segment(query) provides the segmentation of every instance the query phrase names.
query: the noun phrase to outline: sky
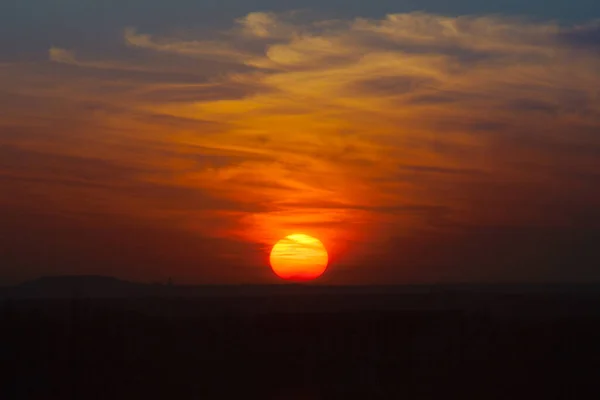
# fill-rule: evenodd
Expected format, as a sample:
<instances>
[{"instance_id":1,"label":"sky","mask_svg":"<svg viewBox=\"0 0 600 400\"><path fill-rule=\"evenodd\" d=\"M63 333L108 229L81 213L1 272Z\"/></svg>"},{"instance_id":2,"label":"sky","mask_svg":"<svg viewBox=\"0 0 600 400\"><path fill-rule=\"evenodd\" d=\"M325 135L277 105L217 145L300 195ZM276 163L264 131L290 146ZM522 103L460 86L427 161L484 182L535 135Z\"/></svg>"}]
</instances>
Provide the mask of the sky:
<instances>
[{"instance_id":1,"label":"sky","mask_svg":"<svg viewBox=\"0 0 600 400\"><path fill-rule=\"evenodd\" d=\"M9 284L46 275L75 274L107 275L146 282L207 283L279 283L267 264L272 244L294 232L318 237L328 249L330 265L319 284L369 284L547 282L596 282L600 281L600 4L596 0L550 1L361 1L335 0L285 1L11 0L0 4L0 284Z\"/></svg>"}]
</instances>

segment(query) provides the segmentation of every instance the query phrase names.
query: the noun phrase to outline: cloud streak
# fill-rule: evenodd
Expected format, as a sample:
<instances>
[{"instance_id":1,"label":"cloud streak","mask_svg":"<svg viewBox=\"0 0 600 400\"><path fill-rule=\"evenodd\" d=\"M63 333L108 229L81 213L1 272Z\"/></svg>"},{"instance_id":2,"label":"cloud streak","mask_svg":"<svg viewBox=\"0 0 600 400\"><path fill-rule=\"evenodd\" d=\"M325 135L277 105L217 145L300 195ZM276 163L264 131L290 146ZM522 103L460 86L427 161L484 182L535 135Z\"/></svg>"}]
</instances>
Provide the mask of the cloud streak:
<instances>
[{"instance_id":1,"label":"cloud streak","mask_svg":"<svg viewBox=\"0 0 600 400\"><path fill-rule=\"evenodd\" d=\"M448 17L423 13L391 14L381 19L328 20L304 13L255 13L237 19L229 29L199 33L190 31L158 34L126 28L121 41L128 59L84 61L73 51L53 46L48 54L57 72L53 81L32 88L26 84L9 86L11 93L56 100L63 123L77 117L77 128L90 133L82 136L61 131L47 121L42 124L53 139L41 141L10 140L10 144L29 151L72 154L82 150L87 156L135 168L136 174L127 179L131 194L107 189L104 195L142 218L162 215L168 225L199 232L204 236L231 237L263 247L298 229L319 237L349 264L355 252L390 260L398 258L390 239L400 237L422 245L484 229L574 229L600 205L600 197L593 178L600 172L600 91L600 55L597 50L597 22L571 27L556 23L497 16ZM15 107L14 124L30 129L32 110ZM181 217L185 215L215 218L220 229ZM0 71L0 81L10 82L11 66ZM4 164L6 173L23 169L18 162ZM147 72L181 72L181 76L158 77ZM55 178L65 178L69 171L55 169ZM81 67L75 72L61 73L65 67ZM27 73L37 77L45 66ZM600 226L594 216L586 225ZM110 70L105 76L89 69ZM0 138L11 128L3 126Z\"/></svg>"}]
</instances>

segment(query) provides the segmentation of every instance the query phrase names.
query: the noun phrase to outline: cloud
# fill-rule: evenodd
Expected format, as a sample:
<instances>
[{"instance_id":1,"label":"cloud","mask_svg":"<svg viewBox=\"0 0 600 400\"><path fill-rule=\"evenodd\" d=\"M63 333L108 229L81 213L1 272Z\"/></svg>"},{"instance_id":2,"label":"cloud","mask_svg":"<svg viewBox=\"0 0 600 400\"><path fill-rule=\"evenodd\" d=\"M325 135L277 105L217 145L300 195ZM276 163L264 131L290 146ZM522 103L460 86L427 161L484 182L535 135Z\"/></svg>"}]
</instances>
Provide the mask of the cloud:
<instances>
[{"instance_id":1,"label":"cloud","mask_svg":"<svg viewBox=\"0 0 600 400\"><path fill-rule=\"evenodd\" d=\"M436 80L424 77L418 76L413 77L409 76L377 76L360 81L354 82L354 88L358 94L366 94L380 97L391 96L395 96L412 93L428 86L433 87L439 83Z\"/></svg>"},{"instance_id":2,"label":"cloud","mask_svg":"<svg viewBox=\"0 0 600 400\"><path fill-rule=\"evenodd\" d=\"M293 26L284 23L277 14L265 12L252 12L241 18L236 21L242 28L243 33L246 35L264 39L269 38L288 38L293 31Z\"/></svg>"},{"instance_id":3,"label":"cloud","mask_svg":"<svg viewBox=\"0 0 600 400\"><path fill-rule=\"evenodd\" d=\"M137 68L134 66L123 63L119 63L102 61L84 61L77 58L74 51L56 47L51 47L48 52L50 61L58 63L90 68L105 69L131 70L142 71L146 70L142 68Z\"/></svg>"},{"instance_id":4,"label":"cloud","mask_svg":"<svg viewBox=\"0 0 600 400\"><path fill-rule=\"evenodd\" d=\"M73 52L68 50L56 47L51 47L49 51L49 57L51 61L70 64L76 64L77 62Z\"/></svg>"},{"instance_id":5,"label":"cloud","mask_svg":"<svg viewBox=\"0 0 600 400\"><path fill-rule=\"evenodd\" d=\"M156 39L151 35L138 33L136 29L130 27L126 29L124 35L125 43L129 46L161 52L170 53L193 57L232 62L239 62L249 56L243 50L234 48L230 43L224 41L196 40L183 41L176 39Z\"/></svg>"},{"instance_id":6,"label":"cloud","mask_svg":"<svg viewBox=\"0 0 600 400\"><path fill-rule=\"evenodd\" d=\"M565 45L579 48L598 49L600 46L600 19L586 24L564 29L559 33L558 37L564 41Z\"/></svg>"},{"instance_id":7,"label":"cloud","mask_svg":"<svg viewBox=\"0 0 600 400\"><path fill-rule=\"evenodd\" d=\"M14 125L42 124L52 139L37 139L36 145L12 135L9 143L35 149L31 165L47 166L65 181L69 167L82 166L71 178L100 169L115 175L111 190L93 192L112 210L126 209L140 218L164 218L165 224L178 224L207 236L227 236L264 246L298 229L333 243L363 244L364 252L395 260L399 250L387 243L400 237L426 249L444 239L465 253L456 257L450 245L429 261L432 266L446 256L475 263L468 255L470 246L456 243L476 238L478 229L509 245L510 237L503 229L537 236L519 251L546 243L566 243L562 232L585 225L591 233L600 223L593 210L600 206L600 197L595 180L599 173L600 85L600 56L595 45L597 22L567 28L554 22L502 16L445 16L422 13L392 14L380 19L331 20L308 14L255 12L233 21L229 30L144 32L128 27L123 34L125 58L108 60L53 46L48 53L52 62L96 69L54 75L53 82L42 69L17 82L9 67L0 76L0 81L31 104L54 102L42 121L40 109L6 101ZM43 154L59 150L109 162L103 165L46 158ZM126 165L136 171L119 185L114 165ZM27 178L33 184L43 176L38 171ZM111 67L129 72L102 75ZM491 246L492 239L482 244L499 252L503 245Z\"/></svg>"},{"instance_id":8,"label":"cloud","mask_svg":"<svg viewBox=\"0 0 600 400\"><path fill-rule=\"evenodd\" d=\"M207 64L199 66L197 61L174 63L169 59L161 56L155 52L150 54L127 56L121 55L122 59L118 57L123 48L111 49L117 55L109 53L108 57L88 51L82 53L57 47L51 47L48 52L48 58L52 63L63 64L66 68L57 71L73 75L80 82L85 78L92 82L108 81L104 88L117 87L122 90L128 86L137 90L142 90L148 86L155 88L160 87L164 89L169 86L171 90L179 89L188 90L211 86L208 81L221 66L217 63ZM82 70L78 74L74 74L74 69L69 67L78 67Z\"/></svg>"}]
</instances>

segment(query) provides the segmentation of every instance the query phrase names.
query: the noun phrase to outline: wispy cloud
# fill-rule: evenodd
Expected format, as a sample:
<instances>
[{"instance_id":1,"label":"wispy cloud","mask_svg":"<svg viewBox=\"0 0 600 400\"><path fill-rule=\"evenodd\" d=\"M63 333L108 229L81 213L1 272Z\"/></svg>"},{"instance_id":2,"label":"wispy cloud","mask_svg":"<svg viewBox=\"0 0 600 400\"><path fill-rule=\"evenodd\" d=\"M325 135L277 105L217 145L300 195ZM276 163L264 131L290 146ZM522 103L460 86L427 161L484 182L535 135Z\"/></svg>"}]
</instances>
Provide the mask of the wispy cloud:
<instances>
[{"instance_id":1,"label":"wispy cloud","mask_svg":"<svg viewBox=\"0 0 600 400\"><path fill-rule=\"evenodd\" d=\"M125 71L145 73L160 73L164 74L177 72L181 73L185 72L180 68L171 66L141 65L141 63L135 63L119 60L101 60L95 59L89 60L78 57L75 51L57 47L51 47L48 52L49 60L53 62L94 69L98 69L118 71Z\"/></svg>"},{"instance_id":2,"label":"wispy cloud","mask_svg":"<svg viewBox=\"0 0 600 400\"><path fill-rule=\"evenodd\" d=\"M200 58L204 57L209 59L234 62L239 62L249 55L240 49L233 48L230 43L225 41L195 40L188 40L161 38L157 39L150 35L138 33L135 28L126 28L124 35L125 43L129 46L156 51Z\"/></svg>"},{"instance_id":3,"label":"wispy cloud","mask_svg":"<svg viewBox=\"0 0 600 400\"><path fill-rule=\"evenodd\" d=\"M76 49L50 48L49 59L55 63L81 67L81 73L55 74L55 82L34 87L12 84L11 91L59 99L64 120L75 117L91 133L70 142L62 131L42 146L45 151L77 152L84 145L86 155L137 168L128 184L144 184L138 195L114 203L129 201L131 213L171 216L172 222L210 234L214 228L180 218L182 214L197 215L218 208L225 235L264 245L297 230L318 235L326 242L361 241L373 253L389 251L384 237L448 234L483 227L570 227L582 223L580 216L600 206L600 198L593 178L600 170L600 92L600 55L597 44L598 23L569 27L556 23L498 16L449 17L422 13L392 14L380 19L326 20L304 13L253 13L235 20L229 29L199 34L190 31L158 34L126 28L122 37L129 59L78 58ZM89 75L89 69L127 71L131 74ZM144 75L148 71L180 71L181 76ZM35 144L16 141L29 151ZM143 200L156 196L161 202ZM55 177L67 174L55 169ZM23 116L21 124L32 123Z\"/></svg>"}]
</instances>

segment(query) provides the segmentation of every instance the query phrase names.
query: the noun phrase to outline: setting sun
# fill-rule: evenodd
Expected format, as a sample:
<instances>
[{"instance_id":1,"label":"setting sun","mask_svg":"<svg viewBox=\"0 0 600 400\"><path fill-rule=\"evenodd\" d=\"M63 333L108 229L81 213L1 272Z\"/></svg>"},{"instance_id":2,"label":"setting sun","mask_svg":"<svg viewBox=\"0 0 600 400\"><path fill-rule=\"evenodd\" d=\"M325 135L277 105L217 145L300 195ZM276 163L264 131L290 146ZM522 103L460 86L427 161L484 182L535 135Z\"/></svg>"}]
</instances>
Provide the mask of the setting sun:
<instances>
[{"instance_id":1,"label":"setting sun","mask_svg":"<svg viewBox=\"0 0 600 400\"><path fill-rule=\"evenodd\" d=\"M270 263L274 273L282 279L300 281L312 280L322 275L327 267L328 263L328 253L321 241L313 237L302 234L294 234L282 239L273 246L270 256Z\"/></svg>"}]
</instances>

